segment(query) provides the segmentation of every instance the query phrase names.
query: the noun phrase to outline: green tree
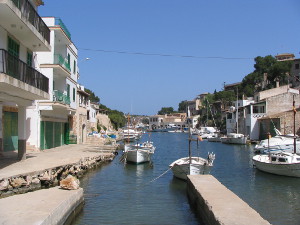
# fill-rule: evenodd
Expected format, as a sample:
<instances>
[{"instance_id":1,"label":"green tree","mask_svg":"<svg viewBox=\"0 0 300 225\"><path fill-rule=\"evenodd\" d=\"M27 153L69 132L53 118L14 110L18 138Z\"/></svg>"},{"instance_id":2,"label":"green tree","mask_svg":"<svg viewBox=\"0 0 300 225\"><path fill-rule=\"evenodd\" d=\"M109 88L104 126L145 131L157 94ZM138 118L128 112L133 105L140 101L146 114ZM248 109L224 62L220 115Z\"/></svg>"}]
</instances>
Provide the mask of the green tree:
<instances>
[{"instance_id":1,"label":"green tree","mask_svg":"<svg viewBox=\"0 0 300 225\"><path fill-rule=\"evenodd\" d=\"M264 91L266 89L274 88L276 85L276 81L278 81L282 84L287 84L288 80L287 72L289 74L291 69L292 61L277 61L273 56L269 55L264 57L259 56L255 58L255 62L254 66L255 70L251 73L244 77L240 86L239 89L240 96L243 94L247 96L253 96L255 92L262 91L263 89L261 84L264 78L264 73L267 73L267 79L266 84L268 84L264 87Z\"/></svg>"},{"instance_id":2,"label":"green tree","mask_svg":"<svg viewBox=\"0 0 300 225\"><path fill-rule=\"evenodd\" d=\"M220 91L218 92L214 95L215 102L216 101L220 101L223 107L224 108L232 103L232 101L235 101L236 99L235 93L232 91Z\"/></svg>"},{"instance_id":3,"label":"green tree","mask_svg":"<svg viewBox=\"0 0 300 225\"><path fill-rule=\"evenodd\" d=\"M173 107L162 107L160 111L158 111L158 115L162 115L174 113L174 111Z\"/></svg>"},{"instance_id":4,"label":"green tree","mask_svg":"<svg viewBox=\"0 0 300 225\"><path fill-rule=\"evenodd\" d=\"M124 127L126 123L126 118L125 118L123 113L119 111L115 110L110 110L108 114L109 119L110 119L112 124L116 130L121 127Z\"/></svg>"},{"instance_id":5,"label":"green tree","mask_svg":"<svg viewBox=\"0 0 300 225\"><path fill-rule=\"evenodd\" d=\"M186 112L187 104L187 100L183 100L185 101L181 101L179 104L178 108L178 112L182 113Z\"/></svg>"},{"instance_id":6,"label":"green tree","mask_svg":"<svg viewBox=\"0 0 300 225\"><path fill-rule=\"evenodd\" d=\"M85 92L89 93L90 94L89 99L91 102L100 103L100 98L97 96L96 96L94 92L86 88L85 87Z\"/></svg>"}]
</instances>

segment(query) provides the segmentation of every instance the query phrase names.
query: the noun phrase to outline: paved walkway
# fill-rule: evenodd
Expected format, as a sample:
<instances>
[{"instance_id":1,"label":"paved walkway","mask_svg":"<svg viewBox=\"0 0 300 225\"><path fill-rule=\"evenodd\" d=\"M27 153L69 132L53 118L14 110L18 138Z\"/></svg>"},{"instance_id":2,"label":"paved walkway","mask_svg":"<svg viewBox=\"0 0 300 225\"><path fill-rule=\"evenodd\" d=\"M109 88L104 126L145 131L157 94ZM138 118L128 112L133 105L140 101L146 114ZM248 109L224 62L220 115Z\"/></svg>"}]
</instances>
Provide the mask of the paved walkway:
<instances>
[{"instance_id":1,"label":"paved walkway","mask_svg":"<svg viewBox=\"0 0 300 225\"><path fill-rule=\"evenodd\" d=\"M76 163L82 159L86 157L95 157L101 155L106 156L110 155L113 150L104 150L104 147L100 147L90 146L82 144L77 144L73 145L66 145L51 149L40 151L42 152L32 152L26 154L27 159L22 161L17 161L17 152L4 153L4 155L0 157L0 180L9 177L26 173L30 173L64 165Z\"/></svg>"},{"instance_id":2,"label":"paved walkway","mask_svg":"<svg viewBox=\"0 0 300 225\"><path fill-rule=\"evenodd\" d=\"M48 225L63 224L66 220L83 201L83 189L81 188L77 190L64 190L57 187L48 189L44 189L24 194L16 195L8 198L0 199L0 224L3 225Z\"/></svg>"},{"instance_id":3,"label":"paved walkway","mask_svg":"<svg viewBox=\"0 0 300 225\"><path fill-rule=\"evenodd\" d=\"M74 214L74 210L84 201L83 196L83 189L73 190L72 191L64 190L59 187L53 187L55 188L43 189L0 199L0 225L13 225L22 224L26 225L35 224L44 225L63 224L71 214ZM87 157L91 158L101 156L110 158L115 150L106 146L92 146L80 144L78 145L67 145L38 152L26 153L27 159L22 161L17 161L17 152L13 152L5 153L0 156L0 179L7 178L23 174L28 174L37 172L56 167L77 163L82 159Z\"/></svg>"}]
</instances>

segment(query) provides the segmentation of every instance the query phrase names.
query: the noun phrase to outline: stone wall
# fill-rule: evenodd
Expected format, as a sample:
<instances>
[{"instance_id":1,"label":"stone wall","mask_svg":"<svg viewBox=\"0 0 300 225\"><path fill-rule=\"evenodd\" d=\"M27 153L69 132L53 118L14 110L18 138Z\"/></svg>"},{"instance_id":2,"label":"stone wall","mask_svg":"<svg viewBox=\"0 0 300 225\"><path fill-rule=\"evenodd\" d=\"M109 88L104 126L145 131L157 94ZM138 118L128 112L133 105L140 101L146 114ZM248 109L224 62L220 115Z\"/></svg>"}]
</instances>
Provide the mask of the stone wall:
<instances>
[{"instance_id":1,"label":"stone wall","mask_svg":"<svg viewBox=\"0 0 300 225\"><path fill-rule=\"evenodd\" d=\"M115 155L113 154L106 156L88 157L81 159L78 163L65 165L62 166L34 172L6 178L0 180L0 198L8 197L16 194L20 194L44 188L58 186L60 181L70 175L76 176L78 178L82 176L87 170L95 167L101 163L106 162L112 161Z\"/></svg>"},{"instance_id":2,"label":"stone wall","mask_svg":"<svg viewBox=\"0 0 300 225\"><path fill-rule=\"evenodd\" d=\"M290 110L292 110L293 98L294 94L295 96L295 102L296 108L298 108L300 104L300 101L299 94L296 94L288 92L289 93L285 93L271 97L266 100L267 108L267 112L268 116L269 116Z\"/></svg>"}]
</instances>

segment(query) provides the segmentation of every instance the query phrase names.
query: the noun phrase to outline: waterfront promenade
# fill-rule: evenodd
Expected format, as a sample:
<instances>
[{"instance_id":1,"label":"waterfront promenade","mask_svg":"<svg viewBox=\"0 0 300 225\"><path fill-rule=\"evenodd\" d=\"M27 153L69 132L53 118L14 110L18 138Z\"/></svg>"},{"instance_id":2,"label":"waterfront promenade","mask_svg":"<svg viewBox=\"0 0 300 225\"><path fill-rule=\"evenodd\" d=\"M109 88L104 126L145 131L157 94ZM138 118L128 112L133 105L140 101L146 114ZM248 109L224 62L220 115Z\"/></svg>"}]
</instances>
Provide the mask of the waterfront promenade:
<instances>
[{"instance_id":1,"label":"waterfront promenade","mask_svg":"<svg viewBox=\"0 0 300 225\"><path fill-rule=\"evenodd\" d=\"M0 224L62 224L71 214L78 207L83 203L83 189L69 191L61 189L58 187L53 187L48 189L42 189L22 194L18 194L0 199ZM101 162L109 161L113 160L115 148L110 146L92 146L80 144L78 145L68 145L46 150L39 152L31 152L27 153L27 159L22 161L16 161L17 153L11 153L3 154L0 159L0 183L8 179L14 179L17 177L22 177L32 176L54 168L60 168L71 165L76 165L84 161L90 163L87 159L97 159L101 159Z\"/></svg>"}]
</instances>

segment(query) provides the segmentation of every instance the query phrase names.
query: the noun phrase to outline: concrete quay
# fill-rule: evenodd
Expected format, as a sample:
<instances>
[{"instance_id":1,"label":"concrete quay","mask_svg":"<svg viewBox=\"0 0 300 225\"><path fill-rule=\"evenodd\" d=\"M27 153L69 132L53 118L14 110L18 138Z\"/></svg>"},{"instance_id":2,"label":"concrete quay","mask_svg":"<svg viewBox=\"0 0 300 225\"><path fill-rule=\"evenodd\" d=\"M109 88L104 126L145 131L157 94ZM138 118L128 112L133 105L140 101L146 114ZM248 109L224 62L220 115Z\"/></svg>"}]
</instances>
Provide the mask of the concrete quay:
<instances>
[{"instance_id":1,"label":"concrete quay","mask_svg":"<svg viewBox=\"0 0 300 225\"><path fill-rule=\"evenodd\" d=\"M45 225L64 224L65 222L76 209L78 207L83 203L83 189L81 188L77 190L63 190L58 187L54 187L54 188L38 190L39 191L30 192L25 194L15 195L11 197L0 199L0 225L31 225L33 224L38 225Z\"/></svg>"},{"instance_id":2,"label":"concrete quay","mask_svg":"<svg viewBox=\"0 0 300 225\"><path fill-rule=\"evenodd\" d=\"M63 224L68 220L69 216L75 212L77 208L83 204L83 192L82 188L75 190L64 190L57 186L60 180L64 178L70 174L77 177L82 176L88 169L92 168L101 163L111 161L114 159L117 146L94 146L80 144L76 145L67 145L38 152L30 152L26 154L27 160L18 161L16 152L7 153L0 156L0 225L27 224L41 224L45 225L56 224Z\"/></svg>"},{"instance_id":3,"label":"concrete quay","mask_svg":"<svg viewBox=\"0 0 300 225\"><path fill-rule=\"evenodd\" d=\"M264 219L253 209L246 203L237 196L223 185L215 178L211 175L195 175L191 176L188 176L187 191L188 196L190 203L197 211L201 217L205 224L212 225L270 225L270 223Z\"/></svg>"}]
</instances>

